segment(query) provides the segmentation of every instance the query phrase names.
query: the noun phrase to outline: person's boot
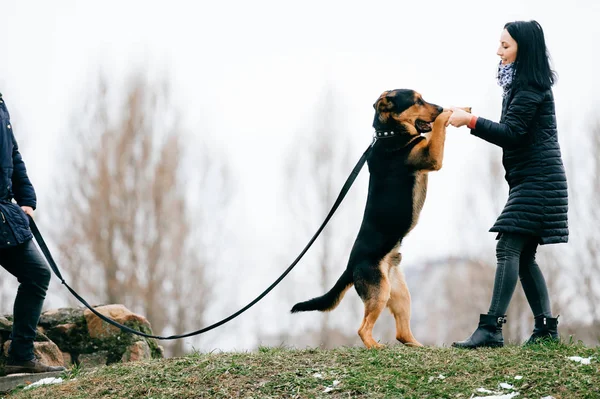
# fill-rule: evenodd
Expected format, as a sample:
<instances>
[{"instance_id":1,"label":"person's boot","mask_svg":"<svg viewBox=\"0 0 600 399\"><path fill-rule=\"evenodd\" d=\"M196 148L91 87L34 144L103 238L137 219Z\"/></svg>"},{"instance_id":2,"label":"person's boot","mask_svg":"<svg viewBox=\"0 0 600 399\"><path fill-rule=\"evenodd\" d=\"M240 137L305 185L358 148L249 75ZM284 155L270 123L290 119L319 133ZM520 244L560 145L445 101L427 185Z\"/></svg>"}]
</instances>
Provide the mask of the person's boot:
<instances>
[{"instance_id":1,"label":"person's boot","mask_svg":"<svg viewBox=\"0 0 600 399\"><path fill-rule=\"evenodd\" d=\"M560 338L557 330L558 320L558 315L556 318L552 318L543 316L534 317L535 323L532 335L530 337L525 343L525 345L529 345L537 343L541 341L559 342Z\"/></svg>"},{"instance_id":2,"label":"person's boot","mask_svg":"<svg viewBox=\"0 0 600 399\"><path fill-rule=\"evenodd\" d=\"M5 374L28 373L42 373L49 372L64 371L66 367L58 366L49 366L41 362L36 358L26 361L19 361L9 358L5 365Z\"/></svg>"},{"instance_id":3,"label":"person's boot","mask_svg":"<svg viewBox=\"0 0 600 399\"><path fill-rule=\"evenodd\" d=\"M478 327L472 335L466 340L452 343L452 346L458 348L463 348L472 349L480 347L502 347L504 344L502 333L502 326L506 321L506 315L500 316L497 315L481 314Z\"/></svg>"}]
</instances>

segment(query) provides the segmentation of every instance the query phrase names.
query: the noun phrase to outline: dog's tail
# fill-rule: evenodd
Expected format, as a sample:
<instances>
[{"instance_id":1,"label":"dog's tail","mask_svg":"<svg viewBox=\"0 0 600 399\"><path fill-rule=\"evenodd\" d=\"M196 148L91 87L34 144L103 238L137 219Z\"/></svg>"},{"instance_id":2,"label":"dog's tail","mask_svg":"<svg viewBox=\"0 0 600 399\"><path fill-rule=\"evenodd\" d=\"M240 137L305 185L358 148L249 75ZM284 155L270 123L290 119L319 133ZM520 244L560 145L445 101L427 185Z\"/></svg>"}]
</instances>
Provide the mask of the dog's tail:
<instances>
[{"instance_id":1,"label":"dog's tail","mask_svg":"<svg viewBox=\"0 0 600 399\"><path fill-rule=\"evenodd\" d=\"M336 308L346 292L353 284L353 278L351 269L346 269L329 292L323 295L306 301L295 304L291 310L292 313L317 310L320 311L330 311Z\"/></svg>"}]
</instances>

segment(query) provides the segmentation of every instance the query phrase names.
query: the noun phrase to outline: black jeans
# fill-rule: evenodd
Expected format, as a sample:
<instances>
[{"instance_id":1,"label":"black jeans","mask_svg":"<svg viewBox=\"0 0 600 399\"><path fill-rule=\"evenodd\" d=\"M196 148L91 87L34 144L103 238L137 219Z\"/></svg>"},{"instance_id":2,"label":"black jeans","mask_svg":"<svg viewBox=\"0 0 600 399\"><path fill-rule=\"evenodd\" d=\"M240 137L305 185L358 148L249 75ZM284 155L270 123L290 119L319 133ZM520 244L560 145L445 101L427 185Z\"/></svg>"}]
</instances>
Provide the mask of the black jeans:
<instances>
[{"instance_id":1,"label":"black jeans","mask_svg":"<svg viewBox=\"0 0 600 399\"><path fill-rule=\"evenodd\" d=\"M11 337L12 342L9 351L10 358L20 361L26 361L34 358L33 349L33 344L36 333L36 329L42 309L51 276L50 270L39 252L32 239L10 248L0 248L0 264L10 273L15 276L20 284L18 290L14 304L13 317L13 327Z\"/></svg>"},{"instance_id":2,"label":"black jeans","mask_svg":"<svg viewBox=\"0 0 600 399\"><path fill-rule=\"evenodd\" d=\"M535 256L538 244L538 237L515 234L503 233L498 241L496 250L497 264L493 295L488 313L492 315L505 315L517 283L517 278L520 278L523 289L529 304L535 317L541 316L552 317L550 303L547 286L543 275L535 260Z\"/></svg>"}]
</instances>

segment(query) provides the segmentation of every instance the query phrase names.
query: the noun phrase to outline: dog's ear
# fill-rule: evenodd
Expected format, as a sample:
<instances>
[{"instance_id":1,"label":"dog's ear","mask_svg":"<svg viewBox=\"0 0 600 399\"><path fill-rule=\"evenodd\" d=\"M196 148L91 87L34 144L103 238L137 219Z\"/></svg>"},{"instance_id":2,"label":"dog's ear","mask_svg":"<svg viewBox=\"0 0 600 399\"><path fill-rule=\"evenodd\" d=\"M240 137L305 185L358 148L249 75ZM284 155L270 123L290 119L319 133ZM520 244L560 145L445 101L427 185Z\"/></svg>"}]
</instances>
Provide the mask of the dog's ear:
<instances>
[{"instance_id":1,"label":"dog's ear","mask_svg":"<svg viewBox=\"0 0 600 399\"><path fill-rule=\"evenodd\" d=\"M394 107L394 103L384 96L381 96L373 105L374 109L378 112L387 112L391 111Z\"/></svg>"},{"instance_id":2,"label":"dog's ear","mask_svg":"<svg viewBox=\"0 0 600 399\"><path fill-rule=\"evenodd\" d=\"M373 104L373 108L374 108L376 112L381 112L386 111L392 108L393 106L391 103L390 105L387 97L390 92L388 89L388 91L384 91L378 98L376 102Z\"/></svg>"},{"instance_id":3,"label":"dog's ear","mask_svg":"<svg viewBox=\"0 0 600 399\"><path fill-rule=\"evenodd\" d=\"M390 111L392 111L394 107L394 103L386 97L382 95L373 105L375 109L375 117L373 127L378 128L380 127L380 124L384 124L388 122L390 115Z\"/></svg>"}]
</instances>

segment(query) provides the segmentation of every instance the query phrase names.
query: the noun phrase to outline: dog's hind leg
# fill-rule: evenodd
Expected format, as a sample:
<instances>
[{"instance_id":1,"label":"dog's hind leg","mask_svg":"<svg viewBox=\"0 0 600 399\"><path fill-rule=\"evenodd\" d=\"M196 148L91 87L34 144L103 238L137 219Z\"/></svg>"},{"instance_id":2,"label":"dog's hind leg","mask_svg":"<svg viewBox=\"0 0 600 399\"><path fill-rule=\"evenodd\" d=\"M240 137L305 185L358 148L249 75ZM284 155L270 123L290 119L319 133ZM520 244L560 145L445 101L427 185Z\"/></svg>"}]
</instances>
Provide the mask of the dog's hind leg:
<instances>
[{"instance_id":1,"label":"dog's hind leg","mask_svg":"<svg viewBox=\"0 0 600 399\"><path fill-rule=\"evenodd\" d=\"M387 305L395 319L396 325L396 339L405 345L414 346L423 346L414 337L411 331L410 325L411 307L411 299L408 287L403 274L399 266L399 258L398 264L390 268L389 277L391 288L390 297Z\"/></svg>"},{"instance_id":2,"label":"dog's hind leg","mask_svg":"<svg viewBox=\"0 0 600 399\"><path fill-rule=\"evenodd\" d=\"M358 269L354 276L355 287L364 304L365 309L362 323L358 331L358 334L366 347L370 349L377 349L385 346L379 343L372 337L373 328L378 318L388 303L390 296L390 284L387 275L387 270L380 270L380 268L372 266Z\"/></svg>"},{"instance_id":3,"label":"dog's hind leg","mask_svg":"<svg viewBox=\"0 0 600 399\"><path fill-rule=\"evenodd\" d=\"M364 317L361 325L358 331L358 333L365 346L369 349L378 349L385 346L374 340L372 333L375 323L382 312L384 310L389 297L389 284L386 282L382 283L378 293L366 301L364 302L365 308Z\"/></svg>"}]
</instances>

